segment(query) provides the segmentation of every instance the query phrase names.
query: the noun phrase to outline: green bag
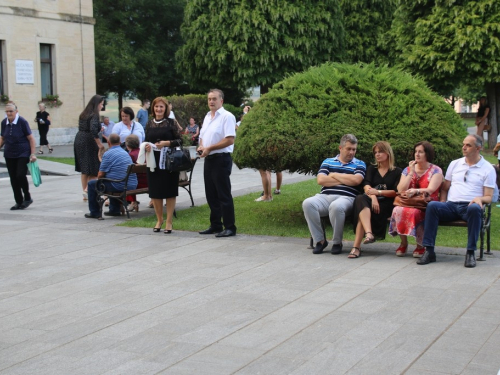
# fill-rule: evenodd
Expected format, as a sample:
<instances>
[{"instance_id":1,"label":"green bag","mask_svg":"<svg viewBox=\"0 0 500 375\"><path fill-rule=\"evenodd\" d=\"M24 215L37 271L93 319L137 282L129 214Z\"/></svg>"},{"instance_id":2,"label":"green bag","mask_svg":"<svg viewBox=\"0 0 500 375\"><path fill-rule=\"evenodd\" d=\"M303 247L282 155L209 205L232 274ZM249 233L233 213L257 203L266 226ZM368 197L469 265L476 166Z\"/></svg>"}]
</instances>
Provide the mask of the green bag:
<instances>
[{"instance_id":1,"label":"green bag","mask_svg":"<svg viewBox=\"0 0 500 375\"><path fill-rule=\"evenodd\" d=\"M35 162L29 162L27 165L31 176L32 176L33 183L37 188L42 182L41 175L39 167L37 161L33 161Z\"/></svg>"}]
</instances>

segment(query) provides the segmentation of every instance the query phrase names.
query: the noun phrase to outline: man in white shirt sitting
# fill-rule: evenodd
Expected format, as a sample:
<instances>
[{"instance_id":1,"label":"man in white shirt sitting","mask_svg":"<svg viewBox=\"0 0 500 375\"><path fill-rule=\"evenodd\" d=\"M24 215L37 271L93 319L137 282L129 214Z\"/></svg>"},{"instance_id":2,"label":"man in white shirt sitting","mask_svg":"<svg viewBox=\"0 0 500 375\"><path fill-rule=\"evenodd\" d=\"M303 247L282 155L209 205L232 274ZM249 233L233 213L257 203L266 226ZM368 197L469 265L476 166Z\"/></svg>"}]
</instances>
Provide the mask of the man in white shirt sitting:
<instances>
[{"instance_id":1,"label":"man in white shirt sitting","mask_svg":"<svg viewBox=\"0 0 500 375\"><path fill-rule=\"evenodd\" d=\"M482 223L482 208L484 203L491 203L496 179L496 173L492 165L481 156L480 152L483 145L483 139L477 135L469 135L464 139L462 149L464 157L451 162L446 173L445 180L442 185L440 195L440 202L433 201L428 204L425 217L423 246L427 249L417 262L420 266L436 261L434 247L439 221L449 221L462 220L467 221L468 229L467 251L464 266L468 268L476 267L475 252Z\"/></svg>"}]
</instances>

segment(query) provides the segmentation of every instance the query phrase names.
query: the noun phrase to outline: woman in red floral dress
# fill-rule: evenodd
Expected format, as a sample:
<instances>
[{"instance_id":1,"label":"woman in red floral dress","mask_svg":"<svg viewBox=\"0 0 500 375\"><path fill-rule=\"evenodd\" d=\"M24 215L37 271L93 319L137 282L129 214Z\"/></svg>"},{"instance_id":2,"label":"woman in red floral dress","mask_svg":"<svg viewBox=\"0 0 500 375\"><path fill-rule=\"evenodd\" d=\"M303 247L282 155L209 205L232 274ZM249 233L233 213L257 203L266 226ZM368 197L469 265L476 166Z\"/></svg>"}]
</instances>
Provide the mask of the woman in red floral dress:
<instances>
[{"instance_id":1,"label":"woman in red floral dress","mask_svg":"<svg viewBox=\"0 0 500 375\"><path fill-rule=\"evenodd\" d=\"M435 154L434 149L431 143L424 141L417 143L414 147L414 155L415 159L409 162L409 166L404 169L399 183L397 189L401 193L407 191L412 195L428 193L432 200L438 201L439 190L443 180L443 174L441 168L432 163ZM401 241L400 245L396 251L396 256L405 256L408 245L407 236L412 236L416 238L417 246L413 253L413 257L420 258L426 249L422 246L424 229L425 210L414 208L395 206L392 213L389 229L389 233L393 236L400 235Z\"/></svg>"}]
</instances>

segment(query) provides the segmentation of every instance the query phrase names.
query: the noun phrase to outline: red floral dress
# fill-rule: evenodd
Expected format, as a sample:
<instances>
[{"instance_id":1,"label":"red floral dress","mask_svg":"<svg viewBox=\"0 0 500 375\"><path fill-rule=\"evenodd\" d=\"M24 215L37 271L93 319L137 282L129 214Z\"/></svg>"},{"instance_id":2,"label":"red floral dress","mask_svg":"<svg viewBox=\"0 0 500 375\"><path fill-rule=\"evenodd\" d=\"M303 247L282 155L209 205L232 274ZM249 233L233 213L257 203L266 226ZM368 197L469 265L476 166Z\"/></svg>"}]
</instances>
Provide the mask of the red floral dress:
<instances>
[{"instance_id":1,"label":"red floral dress","mask_svg":"<svg viewBox=\"0 0 500 375\"><path fill-rule=\"evenodd\" d=\"M402 235L415 237L417 244L422 245L423 240L425 212L426 211L414 208L395 206L392 213L389 229L389 234L393 236ZM423 174L419 178L415 172L410 183L409 188L419 189L420 188L427 188L433 175L438 173L442 174L441 168L430 163L430 168ZM440 185L430 196L432 200L437 201L440 189ZM402 175L407 176L409 172L409 168L408 167L404 169Z\"/></svg>"}]
</instances>

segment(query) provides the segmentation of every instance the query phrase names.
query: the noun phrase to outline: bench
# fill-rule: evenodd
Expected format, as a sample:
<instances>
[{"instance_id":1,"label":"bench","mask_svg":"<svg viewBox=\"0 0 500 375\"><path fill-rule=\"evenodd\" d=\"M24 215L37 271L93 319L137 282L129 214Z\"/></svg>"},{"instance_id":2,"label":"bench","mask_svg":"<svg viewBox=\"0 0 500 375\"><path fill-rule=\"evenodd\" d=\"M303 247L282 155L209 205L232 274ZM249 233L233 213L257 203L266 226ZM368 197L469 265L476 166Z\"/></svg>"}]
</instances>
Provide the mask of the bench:
<instances>
[{"instance_id":1,"label":"bench","mask_svg":"<svg viewBox=\"0 0 500 375\"><path fill-rule=\"evenodd\" d=\"M482 223L480 233L480 255L477 259L480 261L485 261L483 254L491 255L490 235L491 213L491 204L483 204ZM439 226L459 227L463 227L467 228L467 222L462 220L456 220L458 221L439 222ZM329 220L329 216L321 216L321 224L325 240L326 238L326 230L325 232L326 225L330 224ZM486 248L488 250L484 253L484 236L486 233ZM312 237L310 239L310 248L314 248L314 245ZM390 216L387 220L390 221Z\"/></svg>"},{"instance_id":2,"label":"bench","mask_svg":"<svg viewBox=\"0 0 500 375\"><path fill-rule=\"evenodd\" d=\"M96 190L98 197L98 201L100 208L100 219L102 219L103 206L106 199L117 199L123 207L127 215L127 218L130 219L130 214L128 208L127 196L134 195L147 194L149 191L148 187L136 189L128 189L127 187L129 176L133 173L147 173L148 167L144 164L131 164L127 169L126 176L120 180L115 180L104 178L97 179ZM181 187L188 192L191 200L191 207L194 207L194 202L191 188L193 172L196 162L199 158L192 159L192 165L190 169L183 171L187 173L188 179L179 181L179 187ZM124 190L120 192L107 192L103 181L112 182L124 182Z\"/></svg>"}]
</instances>

